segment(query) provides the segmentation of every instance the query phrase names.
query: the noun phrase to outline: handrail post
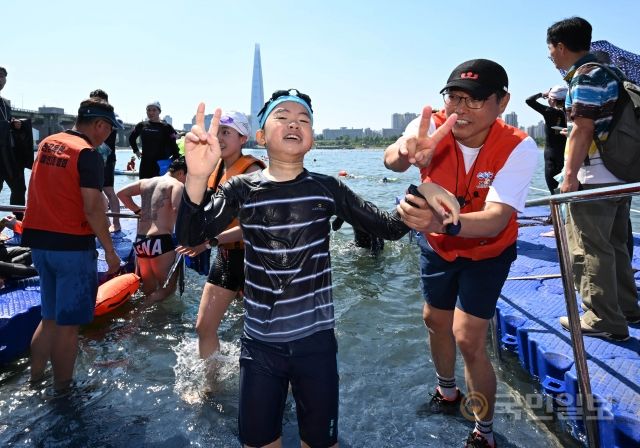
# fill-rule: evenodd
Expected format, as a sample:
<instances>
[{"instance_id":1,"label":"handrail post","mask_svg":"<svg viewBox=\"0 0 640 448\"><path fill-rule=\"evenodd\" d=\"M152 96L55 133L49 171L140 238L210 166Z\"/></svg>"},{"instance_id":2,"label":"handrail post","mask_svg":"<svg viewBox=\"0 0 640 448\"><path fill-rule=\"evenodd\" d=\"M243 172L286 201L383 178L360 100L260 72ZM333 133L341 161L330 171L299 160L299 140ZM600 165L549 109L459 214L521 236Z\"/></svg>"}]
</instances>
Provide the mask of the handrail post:
<instances>
[{"instance_id":1,"label":"handrail post","mask_svg":"<svg viewBox=\"0 0 640 448\"><path fill-rule=\"evenodd\" d=\"M600 448L597 416L597 412L593 398L585 351L580 319L576 299L573 271L567 242L565 222L561 214L561 208L558 202L551 200L550 205L556 240L557 244L565 298L570 330L571 340L579 386L582 397L582 414L586 431L588 446L592 448ZM566 204L567 209L570 204ZM580 401L576 400L576 405Z\"/></svg>"}]
</instances>

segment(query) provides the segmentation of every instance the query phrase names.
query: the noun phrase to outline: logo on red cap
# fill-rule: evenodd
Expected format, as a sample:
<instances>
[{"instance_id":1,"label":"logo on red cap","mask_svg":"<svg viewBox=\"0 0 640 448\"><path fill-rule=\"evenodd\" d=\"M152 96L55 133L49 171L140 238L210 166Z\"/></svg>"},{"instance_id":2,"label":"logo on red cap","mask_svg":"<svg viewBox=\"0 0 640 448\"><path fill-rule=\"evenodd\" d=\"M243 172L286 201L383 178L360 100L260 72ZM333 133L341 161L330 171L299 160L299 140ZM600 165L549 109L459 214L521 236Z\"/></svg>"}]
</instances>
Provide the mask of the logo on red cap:
<instances>
[{"instance_id":1,"label":"logo on red cap","mask_svg":"<svg viewBox=\"0 0 640 448\"><path fill-rule=\"evenodd\" d=\"M469 72L463 73L460 75L461 79L471 79L475 80L479 78L479 75L470 71Z\"/></svg>"}]
</instances>

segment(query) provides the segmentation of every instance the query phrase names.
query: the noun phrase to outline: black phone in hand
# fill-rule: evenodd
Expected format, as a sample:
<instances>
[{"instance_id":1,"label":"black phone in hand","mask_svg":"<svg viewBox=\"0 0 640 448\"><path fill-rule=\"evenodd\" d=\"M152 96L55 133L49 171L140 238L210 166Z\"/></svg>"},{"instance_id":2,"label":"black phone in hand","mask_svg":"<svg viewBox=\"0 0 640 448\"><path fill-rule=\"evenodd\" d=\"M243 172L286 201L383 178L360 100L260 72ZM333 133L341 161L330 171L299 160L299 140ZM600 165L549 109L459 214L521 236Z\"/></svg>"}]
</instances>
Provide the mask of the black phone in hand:
<instances>
[{"instance_id":1,"label":"black phone in hand","mask_svg":"<svg viewBox=\"0 0 640 448\"><path fill-rule=\"evenodd\" d=\"M417 187L413 184L412 184L407 188L407 193L408 193L426 200L426 199L419 191ZM416 205L405 198L405 202L409 204L414 207L418 207Z\"/></svg>"}]
</instances>

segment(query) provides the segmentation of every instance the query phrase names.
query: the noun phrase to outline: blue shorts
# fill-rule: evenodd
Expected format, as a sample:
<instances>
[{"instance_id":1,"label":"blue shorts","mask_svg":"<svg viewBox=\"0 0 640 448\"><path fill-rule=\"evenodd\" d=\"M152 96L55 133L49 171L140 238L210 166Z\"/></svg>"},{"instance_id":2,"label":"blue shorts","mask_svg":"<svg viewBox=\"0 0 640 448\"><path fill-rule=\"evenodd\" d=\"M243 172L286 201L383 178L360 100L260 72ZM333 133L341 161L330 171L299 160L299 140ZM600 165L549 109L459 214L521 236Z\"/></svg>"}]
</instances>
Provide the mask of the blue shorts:
<instances>
[{"instance_id":1,"label":"blue shorts","mask_svg":"<svg viewBox=\"0 0 640 448\"><path fill-rule=\"evenodd\" d=\"M417 239L421 252L420 260L423 297L427 303L435 308L445 310L452 310L456 307L469 314L484 319L491 319L495 312L496 304L512 263L516 258L516 244L509 246L497 257L476 261L461 257L451 262L444 259L437 254L429 244L424 236L420 235Z\"/></svg>"},{"instance_id":2,"label":"blue shorts","mask_svg":"<svg viewBox=\"0 0 640 448\"><path fill-rule=\"evenodd\" d=\"M89 323L93 320L97 291L97 253L95 249L76 251L59 251L36 249L32 249L32 256L33 262L40 276L41 300L42 305L41 310L42 319L53 320L59 325L81 325Z\"/></svg>"},{"instance_id":3,"label":"blue shorts","mask_svg":"<svg viewBox=\"0 0 640 448\"><path fill-rule=\"evenodd\" d=\"M265 446L281 437L283 416L286 402L289 383L296 403L296 409L300 438L310 447L328 447L337 443L338 431L338 411L339 379L337 371L337 344L333 330L324 330L299 340L286 343L267 343L256 340L246 335L241 339L240 376L239 435L241 443L251 446Z\"/></svg>"}]
</instances>

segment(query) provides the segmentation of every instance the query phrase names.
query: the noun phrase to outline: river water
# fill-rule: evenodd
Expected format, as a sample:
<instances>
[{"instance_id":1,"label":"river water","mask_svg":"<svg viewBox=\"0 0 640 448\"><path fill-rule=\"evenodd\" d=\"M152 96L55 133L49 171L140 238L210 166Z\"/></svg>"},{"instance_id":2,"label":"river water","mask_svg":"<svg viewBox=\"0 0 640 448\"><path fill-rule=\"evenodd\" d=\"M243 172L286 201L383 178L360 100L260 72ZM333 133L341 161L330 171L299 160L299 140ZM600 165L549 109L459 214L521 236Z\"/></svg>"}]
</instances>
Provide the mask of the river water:
<instances>
[{"instance_id":1,"label":"river water","mask_svg":"<svg viewBox=\"0 0 640 448\"><path fill-rule=\"evenodd\" d=\"M28 357L0 367L0 446L77 447L236 447L237 443L237 417L239 336L242 330L242 301L234 301L221 327L222 349L213 375L198 358L195 321L204 278L188 270L184 295L145 309L138 300L130 302L113 315L100 318L81 330L81 348L76 367L77 388L67 398L51 398L50 387L28 388ZM387 242L381 256L371 257L366 250L353 247L350 225L333 234L331 243L340 379L340 408L339 439L342 447L440 447L461 446L472 424L462 419L426 416L422 410L435 383L435 374L426 343L426 331L421 319L422 299L419 290L418 248L406 237L397 242ZM405 173L391 173L383 167L381 150L312 150L305 159L308 170L334 175L344 169L350 174L344 181L354 190L381 207L390 208L410 183L418 183L418 171L413 168ZM501 447L578 446L557 423L537 423L524 407L517 406L494 417ZM514 357L505 353L501 362L494 360L498 373L498 392L501 397L520 397L536 390ZM294 403L290 400L285 411L284 446L298 446ZM118 167L123 169L131 153L118 149ZM532 186L545 190L543 174L538 172ZM116 176L116 190L132 180L125 176ZM0 193L0 204L8 204L8 188ZM460 360L456 371L459 384L464 383ZM247 150L255 155L264 155L264 150ZM531 198L545 193L533 190Z\"/></svg>"}]
</instances>

